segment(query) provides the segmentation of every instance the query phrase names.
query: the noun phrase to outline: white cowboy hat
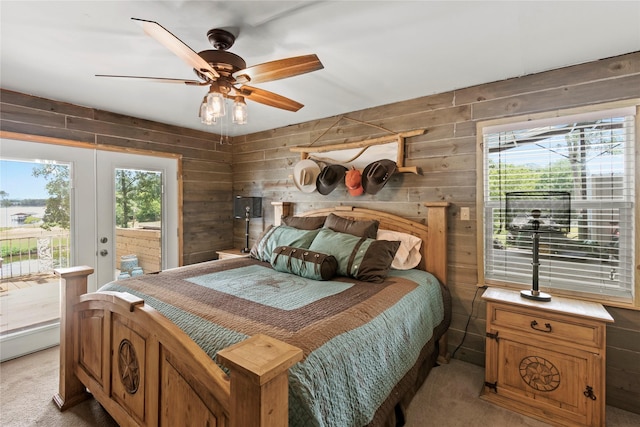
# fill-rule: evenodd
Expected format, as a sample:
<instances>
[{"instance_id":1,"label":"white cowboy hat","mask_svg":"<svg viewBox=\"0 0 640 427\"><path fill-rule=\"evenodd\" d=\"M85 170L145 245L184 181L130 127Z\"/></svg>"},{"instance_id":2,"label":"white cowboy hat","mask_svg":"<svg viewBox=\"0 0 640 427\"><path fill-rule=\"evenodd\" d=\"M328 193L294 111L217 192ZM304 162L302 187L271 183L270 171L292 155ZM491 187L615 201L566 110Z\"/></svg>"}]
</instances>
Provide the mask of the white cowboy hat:
<instances>
[{"instance_id":1,"label":"white cowboy hat","mask_svg":"<svg viewBox=\"0 0 640 427\"><path fill-rule=\"evenodd\" d=\"M316 190L316 180L320 172L320 168L317 163L309 159L299 161L294 167L293 176L294 183L301 192L310 193Z\"/></svg>"}]
</instances>

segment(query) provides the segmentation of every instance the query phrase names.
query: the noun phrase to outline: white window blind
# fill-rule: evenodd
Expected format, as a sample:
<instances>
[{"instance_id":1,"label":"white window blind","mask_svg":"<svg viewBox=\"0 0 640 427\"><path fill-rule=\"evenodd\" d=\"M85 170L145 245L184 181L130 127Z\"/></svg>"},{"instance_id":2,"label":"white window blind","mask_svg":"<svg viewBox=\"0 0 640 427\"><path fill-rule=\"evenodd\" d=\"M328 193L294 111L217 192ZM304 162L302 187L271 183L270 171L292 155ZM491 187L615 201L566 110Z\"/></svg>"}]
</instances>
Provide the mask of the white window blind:
<instances>
[{"instance_id":1,"label":"white window blind","mask_svg":"<svg viewBox=\"0 0 640 427\"><path fill-rule=\"evenodd\" d=\"M541 290L562 289L581 293L598 294L614 299L628 300L633 298L634 250L634 108L615 110L483 128L484 178L484 274L486 283L514 283L530 289L532 281L532 233L519 225L529 219L526 214L516 218L505 214L506 197L509 192L568 192L570 196L570 222L559 227L553 218L543 218L540 233L539 285Z\"/></svg>"}]
</instances>

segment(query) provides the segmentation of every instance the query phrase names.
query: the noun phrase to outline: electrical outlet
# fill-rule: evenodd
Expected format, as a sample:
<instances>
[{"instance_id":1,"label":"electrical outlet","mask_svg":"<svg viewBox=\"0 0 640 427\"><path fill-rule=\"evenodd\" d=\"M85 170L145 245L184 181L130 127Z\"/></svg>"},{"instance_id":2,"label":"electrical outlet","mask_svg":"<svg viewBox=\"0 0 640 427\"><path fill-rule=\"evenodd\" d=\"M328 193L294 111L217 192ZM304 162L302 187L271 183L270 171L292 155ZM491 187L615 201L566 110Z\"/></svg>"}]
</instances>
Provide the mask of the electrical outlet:
<instances>
[{"instance_id":1,"label":"electrical outlet","mask_svg":"<svg viewBox=\"0 0 640 427\"><path fill-rule=\"evenodd\" d=\"M460 219L463 221L469 221L470 219L470 208L468 207L461 207L460 212Z\"/></svg>"}]
</instances>

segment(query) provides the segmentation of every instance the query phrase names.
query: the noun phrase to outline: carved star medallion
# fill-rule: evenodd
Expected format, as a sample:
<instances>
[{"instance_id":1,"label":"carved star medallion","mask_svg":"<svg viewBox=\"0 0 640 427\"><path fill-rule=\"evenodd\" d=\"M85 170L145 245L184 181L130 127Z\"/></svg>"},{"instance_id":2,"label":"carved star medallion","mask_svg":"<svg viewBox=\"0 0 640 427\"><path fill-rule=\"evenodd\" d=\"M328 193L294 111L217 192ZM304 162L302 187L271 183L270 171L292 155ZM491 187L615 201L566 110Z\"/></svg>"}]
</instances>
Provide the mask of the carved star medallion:
<instances>
[{"instance_id":1,"label":"carved star medallion","mask_svg":"<svg viewBox=\"0 0 640 427\"><path fill-rule=\"evenodd\" d=\"M139 366L137 357L133 346L129 340L125 339L121 341L119 348L119 372L121 381L126 390L129 394L135 394L138 389L140 380L139 375Z\"/></svg>"},{"instance_id":2,"label":"carved star medallion","mask_svg":"<svg viewBox=\"0 0 640 427\"><path fill-rule=\"evenodd\" d=\"M545 391L547 392L555 390L560 384L560 374L557 368L548 360L538 356L529 356L522 359L519 366L520 375L525 383L532 388L539 391Z\"/></svg>"}]
</instances>

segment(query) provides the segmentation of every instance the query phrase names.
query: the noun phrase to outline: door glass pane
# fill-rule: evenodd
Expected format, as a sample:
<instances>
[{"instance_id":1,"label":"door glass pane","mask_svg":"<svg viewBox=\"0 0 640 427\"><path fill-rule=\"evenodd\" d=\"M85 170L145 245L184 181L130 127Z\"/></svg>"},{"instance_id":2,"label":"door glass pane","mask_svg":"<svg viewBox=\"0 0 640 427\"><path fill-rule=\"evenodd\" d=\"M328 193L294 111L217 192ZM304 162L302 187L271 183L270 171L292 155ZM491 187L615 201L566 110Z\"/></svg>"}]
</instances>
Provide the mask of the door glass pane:
<instances>
[{"instance_id":1,"label":"door glass pane","mask_svg":"<svg viewBox=\"0 0 640 427\"><path fill-rule=\"evenodd\" d=\"M13 160L1 159L0 164L0 300L1 336L58 322L60 311L59 278L54 276L53 269L70 265L71 254L70 223L70 178L71 168L69 164L38 160Z\"/></svg>"},{"instance_id":2,"label":"door glass pane","mask_svg":"<svg viewBox=\"0 0 640 427\"><path fill-rule=\"evenodd\" d=\"M162 173L157 171L126 169L116 168L115 173L115 235L116 242L115 271L116 278L121 278L158 271L162 270Z\"/></svg>"}]
</instances>

